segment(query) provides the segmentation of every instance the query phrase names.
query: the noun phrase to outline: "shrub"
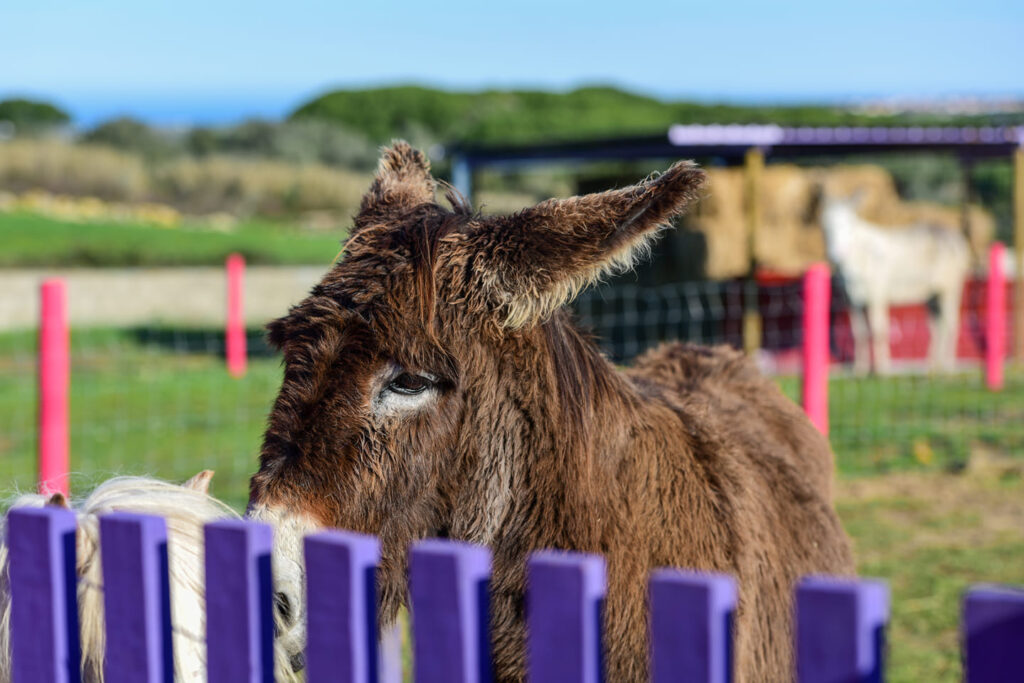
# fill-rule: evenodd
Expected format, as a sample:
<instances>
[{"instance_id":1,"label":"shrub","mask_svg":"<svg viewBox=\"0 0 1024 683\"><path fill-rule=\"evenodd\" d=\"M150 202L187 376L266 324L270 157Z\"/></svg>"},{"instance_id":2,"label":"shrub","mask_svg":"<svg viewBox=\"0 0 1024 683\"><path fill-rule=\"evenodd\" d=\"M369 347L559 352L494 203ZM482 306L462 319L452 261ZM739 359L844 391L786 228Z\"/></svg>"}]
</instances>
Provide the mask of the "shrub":
<instances>
[{"instance_id":1,"label":"shrub","mask_svg":"<svg viewBox=\"0 0 1024 683\"><path fill-rule=\"evenodd\" d=\"M13 125L17 134L31 133L55 128L67 125L70 121L70 116L63 110L49 103L20 98L14 98L0 101L0 121L6 121Z\"/></svg>"}]
</instances>

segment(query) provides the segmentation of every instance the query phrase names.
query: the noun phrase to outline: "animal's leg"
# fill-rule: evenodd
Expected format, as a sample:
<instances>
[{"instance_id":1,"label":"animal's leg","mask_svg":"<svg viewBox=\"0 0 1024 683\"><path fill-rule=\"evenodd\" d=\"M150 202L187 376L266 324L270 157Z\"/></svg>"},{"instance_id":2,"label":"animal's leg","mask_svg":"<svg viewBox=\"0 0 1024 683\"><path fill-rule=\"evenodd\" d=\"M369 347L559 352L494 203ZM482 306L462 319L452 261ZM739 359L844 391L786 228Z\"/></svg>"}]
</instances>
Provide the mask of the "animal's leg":
<instances>
[{"instance_id":1,"label":"animal's leg","mask_svg":"<svg viewBox=\"0 0 1024 683\"><path fill-rule=\"evenodd\" d=\"M854 369L856 374L865 375L870 371L871 363L869 346L870 342L866 308L862 306L855 306L850 309L849 315L854 348Z\"/></svg>"},{"instance_id":2,"label":"animal's leg","mask_svg":"<svg viewBox=\"0 0 1024 683\"><path fill-rule=\"evenodd\" d=\"M944 307L937 296L929 302L927 307L928 313L929 341L928 353L929 367L932 372L940 370L945 353L945 340L942 319L944 312Z\"/></svg>"},{"instance_id":3,"label":"animal's leg","mask_svg":"<svg viewBox=\"0 0 1024 683\"><path fill-rule=\"evenodd\" d=\"M955 368L957 345L960 323L960 314L962 291L962 284L958 283L957 286L950 287L940 295L937 325L938 330L937 337L940 355L936 357L937 362L936 367L940 367L943 371L950 372Z\"/></svg>"},{"instance_id":4,"label":"animal's leg","mask_svg":"<svg viewBox=\"0 0 1024 683\"><path fill-rule=\"evenodd\" d=\"M877 374L888 374L890 369L889 336L889 309L886 301L875 300L868 303L868 313L871 330L873 357L873 368Z\"/></svg>"}]
</instances>

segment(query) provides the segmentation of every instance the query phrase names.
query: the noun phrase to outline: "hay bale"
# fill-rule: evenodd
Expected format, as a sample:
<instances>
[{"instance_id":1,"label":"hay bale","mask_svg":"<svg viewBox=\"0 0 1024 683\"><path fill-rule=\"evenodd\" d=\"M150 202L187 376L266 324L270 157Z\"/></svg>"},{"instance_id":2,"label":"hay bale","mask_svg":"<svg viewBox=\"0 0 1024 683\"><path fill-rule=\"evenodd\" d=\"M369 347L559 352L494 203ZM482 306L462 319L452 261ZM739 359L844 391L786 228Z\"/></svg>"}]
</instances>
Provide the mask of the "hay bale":
<instances>
[{"instance_id":1,"label":"hay bale","mask_svg":"<svg viewBox=\"0 0 1024 683\"><path fill-rule=\"evenodd\" d=\"M765 168L763 176L762 212L756 257L760 266L782 273L796 275L804 271L811 263L825 259L825 247L818 206L821 192L842 197L861 194L861 216L882 226L897 228L919 223L927 223L958 231L963 230L964 217L959 207L949 207L927 202L907 202L900 199L892 176L883 168L871 165L842 165L826 168L803 168L788 164L773 164ZM747 232L747 209L749 198L743 168L713 168L708 171L710 192L683 224L685 229L703 233L708 247L706 276L715 279L745 276L749 267L749 240ZM981 262L994 235L994 221L991 214L972 204L967 210L967 235L977 262Z\"/></svg>"},{"instance_id":2,"label":"hay bale","mask_svg":"<svg viewBox=\"0 0 1024 683\"><path fill-rule=\"evenodd\" d=\"M738 276L747 273L749 261L749 248L746 223L744 178L741 171L734 169L719 169L713 168L708 170L709 180L707 193L683 224L685 229L703 233L707 247L706 277L720 279Z\"/></svg>"}]
</instances>

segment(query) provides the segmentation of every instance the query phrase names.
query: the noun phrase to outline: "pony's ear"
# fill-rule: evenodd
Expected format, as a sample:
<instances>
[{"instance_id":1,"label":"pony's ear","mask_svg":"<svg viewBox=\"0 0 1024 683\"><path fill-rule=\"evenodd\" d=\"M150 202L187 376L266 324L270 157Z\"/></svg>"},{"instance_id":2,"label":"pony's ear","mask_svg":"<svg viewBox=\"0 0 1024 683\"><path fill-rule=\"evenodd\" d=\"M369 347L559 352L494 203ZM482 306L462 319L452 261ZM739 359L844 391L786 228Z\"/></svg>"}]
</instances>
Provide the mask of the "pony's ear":
<instances>
[{"instance_id":1,"label":"pony's ear","mask_svg":"<svg viewBox=\"0 0 1024 683\"><path fill-rule=\"evenodd\" d=\"M847 201L854 210L858 211L866 205L868 196L868 190L862 186L858 186L849 197Z\"/></svg>"},{"instance_id":2,"label":"pony's ear","mask_svg":"<svg viewBox=\"0 0 1024 683\"><path fill-rule=\"evenodd\" d=\"M510 216L485 220L467 234L464 246L475 271L476 283L500 309L506 327L519 328L539 322L569 301L582 289L607 274L631 268L639 256L647 251L659 229L697 199L707 176L693 162L679 162L661 175L627 188L560 200L549 200Z\"/></svg>"},{"instance_id":3,"label":"pony's ear","mask_svg":"<svg viewBox=\"0 0 1024 683\"><path fill-rule=\"evenodd\" d=\"M192 477L182 485L185 488L190 489L203 494L208 494L209 488L214 472L213 470L203 470Z\"/></svg>"},{"instance_id":4,"label":"pony's ear","mask_svg":"<svg viewBox=\"0 0 1024 683\"><path fill-rule=\"evenodd\" d=\"M398 140L382 150L375 178L367 194L363 197L359 214L356 220L357 227L373 223L394 213L407 211L416 206L434 201L436 183L430 173L429 161L421 152L411 147L407 142Z\"/></svg>"},{"instance_id":5,"label":"pony's ear","mask_svg":"<svg viewBox=\"0 0 1024 683\"><path fill-rule=\"evenodd\" d=\"M70 506L66 497L60 492L54 492L46 502L45 505L49 507L59 507L69 509Z\"/></svg>"}]
</instances>

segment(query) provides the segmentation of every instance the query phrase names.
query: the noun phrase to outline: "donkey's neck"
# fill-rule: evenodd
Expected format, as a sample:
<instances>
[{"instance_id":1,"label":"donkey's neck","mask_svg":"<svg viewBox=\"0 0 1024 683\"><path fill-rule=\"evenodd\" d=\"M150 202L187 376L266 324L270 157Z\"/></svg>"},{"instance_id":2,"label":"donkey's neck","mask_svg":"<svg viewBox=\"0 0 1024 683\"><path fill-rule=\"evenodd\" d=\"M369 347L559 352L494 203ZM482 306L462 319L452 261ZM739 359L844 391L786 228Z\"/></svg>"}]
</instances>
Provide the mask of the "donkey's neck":
<instances>
[{"instance_id":1,"label":"donkey's neck","mask_svg":"<svg viewBox=\"0 0 1024 683\"><path fill-rule=\"evenodd\" d=\"M465 500L476 513L473 541L528 547L579 547L599 543L602 516L596 508L616 486L615 477L633 439L631 426L640 403L633 385L605 358L594 343L574 327L565 313L559 313L542 326L521 335L502 350L498 371L498 405L491 420L477 426L479 474L471 479L475 503ZM486 509L486 524L478 515L481 508Z\"/></svg>"}]
</instances>

